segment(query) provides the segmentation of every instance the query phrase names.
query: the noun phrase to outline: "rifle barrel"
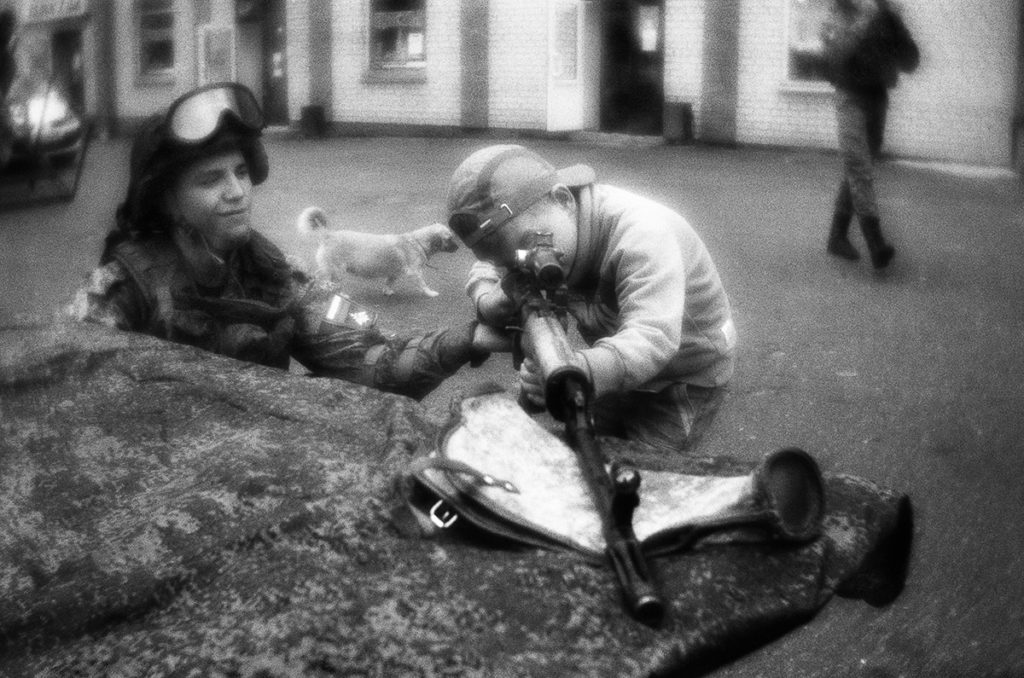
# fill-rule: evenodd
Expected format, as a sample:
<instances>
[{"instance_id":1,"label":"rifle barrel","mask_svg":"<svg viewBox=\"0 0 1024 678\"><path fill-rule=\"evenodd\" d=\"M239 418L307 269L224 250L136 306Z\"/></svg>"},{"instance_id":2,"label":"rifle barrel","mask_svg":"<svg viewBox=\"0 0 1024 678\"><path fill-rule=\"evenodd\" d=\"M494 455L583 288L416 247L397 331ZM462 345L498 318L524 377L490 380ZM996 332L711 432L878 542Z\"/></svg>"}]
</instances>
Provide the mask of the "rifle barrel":
<instances>
[{"instance_id":1,"label":"rifle barrel","mask_svg":"<svg viewBox=\"0 0 1024 678\"><path fill-rule=\"evenodd\" d=\"M602 521L602 530L606 543L606 553L613 568L628 610L635 618L651 623L659 623L665 614L665 605L652 581L647 562L632 527L632 513L639 501L637 482L627 489L616 484L605 467L604 458L589 420L586 391L587 386L569 379L565 385L566 431L571 445L576 453L593 501Z\"/></svg>"},{"instance_id":2,"label":"rifle barrel","mask_svg":"<svg viewBox=\"0 0 1024 678\"><path fill-rule=\"evenodd\" d=\"M628 610L635 618L653 625L661 622L666 608L652 581L646 559L632 527L633 512L639 501L639 476L634 469L629 483L617 482L609 474L594 431L590 406L593 386L586 371L573 364L573 350L566 334L565 311L537 292L525 301L521 311L522 324L520 339L523 348L537 364L544 382L546 408L553 417L565 423L569 442L575 452L594 505L602 521L602 531L606 544L606 554L611 564Z\"/></svg>"}]
</instances>

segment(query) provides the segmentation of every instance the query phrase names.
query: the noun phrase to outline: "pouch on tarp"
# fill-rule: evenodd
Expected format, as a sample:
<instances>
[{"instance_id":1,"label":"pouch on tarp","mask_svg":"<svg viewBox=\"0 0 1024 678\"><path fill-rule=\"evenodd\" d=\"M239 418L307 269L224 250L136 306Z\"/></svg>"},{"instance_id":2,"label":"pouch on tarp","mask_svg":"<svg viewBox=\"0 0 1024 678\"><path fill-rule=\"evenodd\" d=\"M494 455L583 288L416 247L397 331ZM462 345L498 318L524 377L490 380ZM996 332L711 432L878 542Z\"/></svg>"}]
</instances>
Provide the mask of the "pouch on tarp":
<instances>
[{"instance_id":1,"label":"pouch on tarp","mask_svg":"<svg viewBox=\"0 0 1024 678\"><path fill-rule=\"evenodd\" d=\"M410 465L405 484L406 498L424 534L453 528L462 520L488 535L522 544L575 551L594 561L603 561L605 549L601 518L596 511L573 449L527 414L507 394L493 393L463 398L435 449ZM814 459L799 449L784 449L768 454L750 475L727 477L641 470L640 503L634 513L633 528L647 555L663 555L686 549L705 536L720 541L809 540L819 535L825 503L822 476Z\"/></svg>"}]
</instances>

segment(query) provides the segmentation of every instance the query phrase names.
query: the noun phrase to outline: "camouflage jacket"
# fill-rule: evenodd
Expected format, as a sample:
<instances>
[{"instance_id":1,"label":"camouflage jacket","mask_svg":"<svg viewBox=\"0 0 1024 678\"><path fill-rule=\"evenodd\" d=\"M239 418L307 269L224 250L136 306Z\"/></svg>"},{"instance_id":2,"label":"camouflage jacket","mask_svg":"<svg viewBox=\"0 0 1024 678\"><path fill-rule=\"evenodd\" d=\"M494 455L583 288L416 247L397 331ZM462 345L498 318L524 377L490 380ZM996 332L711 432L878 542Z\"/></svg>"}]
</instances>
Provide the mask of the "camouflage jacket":
<instances>
[{"instance_id":1,"label":"camouflage jacket","mask_svg":"<svg viewBox=\"0 0 1024 678\"><path fill-rule=\"evenodd\" d=\"M329 376L421 399L466 362L478 357L471 349L472 326L436 331L414 337L389 337L376 328L374 315L324 283L289 265L278 248L256 232L248 243L228 258L226 283L215 288L204 287L192 277L179 250L169 238L124 241L116 245L75 296L69 311L74 318L143 333L197 347L234 358L285 369L293 358L317 376Z\"/></svg>"}]
</instances>

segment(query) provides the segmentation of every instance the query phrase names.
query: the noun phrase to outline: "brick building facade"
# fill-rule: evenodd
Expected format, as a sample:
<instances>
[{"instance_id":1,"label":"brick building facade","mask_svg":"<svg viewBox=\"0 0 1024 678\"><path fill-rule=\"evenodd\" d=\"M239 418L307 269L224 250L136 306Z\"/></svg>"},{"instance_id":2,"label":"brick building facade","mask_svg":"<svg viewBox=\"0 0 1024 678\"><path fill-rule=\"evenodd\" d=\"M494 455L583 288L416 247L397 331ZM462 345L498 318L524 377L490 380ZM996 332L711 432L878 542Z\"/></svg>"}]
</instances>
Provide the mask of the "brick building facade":
<instances>
[{"instance_id":1,"label":"brick building facade","mask_svg":"<svg viewBox=\"0 0 1024 678\"><path fill-rule=\"evenodd\" d=\"M20 9L22 43L59 70L71 63L85 63L76 80L84 108L111 129L130 124L200 82L232 78L251 86L263 100L272 124L294 126L317 121L342 133L437 133L484 128L556 134L584 130L664 135L668 139L736 144L834 148L835 134L831 87L807 67L806 53L814 48L823 0L6 0ZM962 0L956 3L902 0L906 20L922 49L922 66L893 92L886 150L900 156L998 166L1018 164L1015 147L1024 148L1019 122L1024 106L1021 82L1022 0Z\"/></svg>"}]
</instances>

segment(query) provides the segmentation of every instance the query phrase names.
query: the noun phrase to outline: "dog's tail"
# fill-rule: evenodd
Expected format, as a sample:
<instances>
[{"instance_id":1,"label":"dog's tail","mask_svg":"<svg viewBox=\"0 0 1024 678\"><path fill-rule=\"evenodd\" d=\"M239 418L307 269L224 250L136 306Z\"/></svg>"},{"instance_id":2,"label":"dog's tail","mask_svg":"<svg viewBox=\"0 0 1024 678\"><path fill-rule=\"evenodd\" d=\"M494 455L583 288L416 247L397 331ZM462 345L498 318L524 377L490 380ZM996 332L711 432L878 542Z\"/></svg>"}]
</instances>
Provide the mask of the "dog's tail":
<instances>
[{"instance_id":1,"label":"dog's tail","mask_svg":"<svg viewBox=\"0 0 1024 678\"><path fill-rule=\"evenodd\" d=\"M299 232L305 234L318 234L318 232L326 230L327 226L327 218L325 213L320 207L312 206L304 209L297 218L296 227Z\"/></svg>"}]
</instances>

